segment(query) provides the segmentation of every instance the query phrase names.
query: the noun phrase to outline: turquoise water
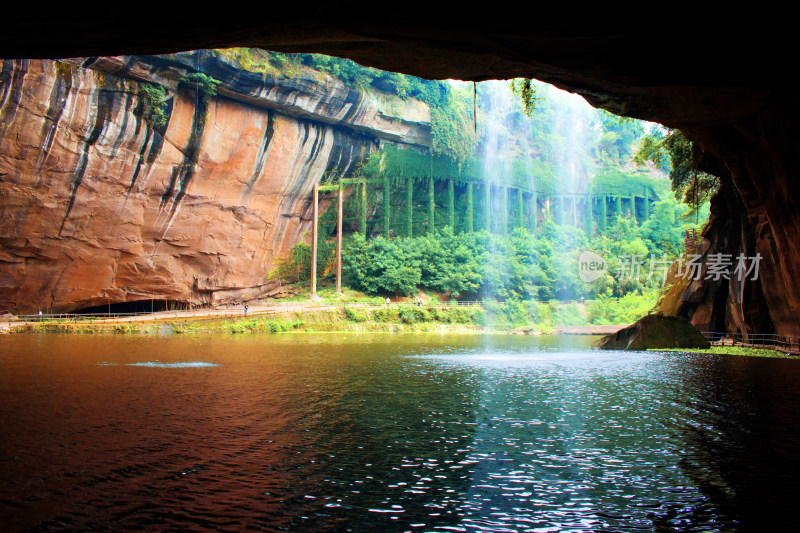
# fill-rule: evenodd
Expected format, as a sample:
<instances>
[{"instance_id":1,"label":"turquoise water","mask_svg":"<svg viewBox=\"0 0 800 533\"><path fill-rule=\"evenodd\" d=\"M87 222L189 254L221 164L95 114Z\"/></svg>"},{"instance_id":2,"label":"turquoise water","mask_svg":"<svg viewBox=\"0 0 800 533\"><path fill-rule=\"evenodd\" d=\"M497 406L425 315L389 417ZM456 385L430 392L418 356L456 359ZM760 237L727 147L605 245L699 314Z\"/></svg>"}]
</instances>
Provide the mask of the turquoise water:
<instances>
[{"instance_id":1,"label":"turquoise water","mask_svg":"<svg viewBox=\"0 0 800 533\"><path fill-rule=\"evenodd\" d=\"M3 531L98 530L501 531L754 531L768 524L793 529L800 465L800 365L797 361L650 352L602 352L590 350L590 337L391 334L290 334L266 336L7 335L0 338L0 521Z\"/></svg>"}]
</instances>

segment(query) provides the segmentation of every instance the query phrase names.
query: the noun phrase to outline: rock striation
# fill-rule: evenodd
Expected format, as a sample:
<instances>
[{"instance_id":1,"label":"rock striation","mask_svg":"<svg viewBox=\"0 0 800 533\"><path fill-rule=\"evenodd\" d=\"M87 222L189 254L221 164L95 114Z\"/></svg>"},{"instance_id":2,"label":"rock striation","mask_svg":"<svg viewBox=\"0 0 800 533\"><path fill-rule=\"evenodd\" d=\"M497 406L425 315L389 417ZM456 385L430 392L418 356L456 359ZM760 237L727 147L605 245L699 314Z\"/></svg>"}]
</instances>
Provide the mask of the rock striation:
<instances>
[{"instance_id":1,"label":"rock striation","mask_svg":"<svg viewBox=\"0 0 800 533\"><path fill-rule=\"evenodd\" d=\"M323 74L282 79L249 72L210 52L192 52L163 56L88 58L65 60L3 60L0 72L0 312L66 311L126 301L166 300L198 305L235 303L272 294L279 283L268 278L276 259L285 255L310 225L312 187L316 182L351 175L363 157L387 142L421 149L430 145L430 113L424 103L351 88ZM142 89L146 82L166 88L165 125L147 120ZM180 81L198 71L220 81L216 96L205 102L201 93Z\"/></svg>"}]
</instances>

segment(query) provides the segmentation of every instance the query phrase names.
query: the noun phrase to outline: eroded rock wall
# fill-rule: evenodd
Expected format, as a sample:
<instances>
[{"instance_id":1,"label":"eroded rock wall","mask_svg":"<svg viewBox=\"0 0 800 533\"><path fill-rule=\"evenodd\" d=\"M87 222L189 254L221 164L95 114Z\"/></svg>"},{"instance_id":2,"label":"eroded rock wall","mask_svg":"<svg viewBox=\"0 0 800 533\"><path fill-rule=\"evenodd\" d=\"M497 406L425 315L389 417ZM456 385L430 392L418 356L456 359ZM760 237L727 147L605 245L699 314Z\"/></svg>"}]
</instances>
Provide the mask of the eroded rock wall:
<instances>
[{"instance_id":1,"label":"eroded rock wall","mask_svg":"<svg viewBox=\"0 0 800 533\"><path fill-rule=\"evenodd\" d=\"M797 107L776 106L757 117L727 125L687 130L687 134L703 151L701 169L721 177L722 187L711 206L711 217L698 252L706 265L709 254L727 254L734 259L740 254L746 257L760 256L758 278L707 279L705 270L701 279L691 283L677 281L661 305L661 312L689 317L695 326L704 331L775 334L800 338L800 207L798 200L797 176L800 169L797 155L800 151L800 136L790 117L800 117Z\"/></svg>"},{"instance_id":2,"label":"eroded rock wall","mask_svg":"<svg viewBox=\"0 0 800 533\"><path fill-rule=\"evenodd\" d=\"M154 299L183 301L194 305L238 302L270 294L278 283L267 278L277 258L284 255L310 225L312 187L321 179L349 175L360 160L383 142L423 146L431 140L428 109L420 103L387 102L388 97L355 92L329 77L277 81L241 71L215 58L186 54L163 58L108 58L57 62L46 60L4 60L0 72L0 311L29 312L40 310L64 311L109 303ZM143 117L139 88L142 81L153 81L168 88L167 126L155 129ZM222 81L217 96L204 105L201 96L179 88L179 80L194 64Z\"/></svg>"},{"instance_id":3,"label":"eroded rock wall","mask_svg":"<svg viewBox=\"0 0 800 533\"><path fill-rule=\"evenodd\" d=\"M697 246L686 250L686 256L700 256L695 262L702 267L696 270L689 264L684 264L680 273L677 263L671 270L671 286L658 310L665 315L680 316L689 319L695 327L704 332L727 332L745 335L756 334L771 334L776 332L764 294L764 279L774 280L774 268L762 257L756 266L754 259L760 253L756 231L748 217L743 203L726 172L718 172L726 176L718 193L711 201L711 216L700 241ZM730 266L724 269L726 275L718 275L710 269L715 257L729 262ZM747 271L736 272L739 255L746 258L744 265Z\"/></svg>"}]
</instances>

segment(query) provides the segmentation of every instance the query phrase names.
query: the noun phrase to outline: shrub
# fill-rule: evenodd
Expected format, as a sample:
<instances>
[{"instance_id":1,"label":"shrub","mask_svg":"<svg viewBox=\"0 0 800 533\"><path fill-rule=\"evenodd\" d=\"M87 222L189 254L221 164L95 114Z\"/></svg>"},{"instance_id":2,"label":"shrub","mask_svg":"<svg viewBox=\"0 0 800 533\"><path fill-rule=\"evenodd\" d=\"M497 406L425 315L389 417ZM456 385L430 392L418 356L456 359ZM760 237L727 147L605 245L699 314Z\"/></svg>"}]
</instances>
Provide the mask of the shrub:
<instances>
[{"instance_id":1,"label":"shrub","mask_svg":"<svg viewBox=\"0 0 800 533\"><path fill-rule=\"evenodd\" d=\"M356 310L352 308L347 307L343 309L345 317L348 321L355 322L364 322L368 320L368 316L366 312Z\"/></svg>"}]
</instances>

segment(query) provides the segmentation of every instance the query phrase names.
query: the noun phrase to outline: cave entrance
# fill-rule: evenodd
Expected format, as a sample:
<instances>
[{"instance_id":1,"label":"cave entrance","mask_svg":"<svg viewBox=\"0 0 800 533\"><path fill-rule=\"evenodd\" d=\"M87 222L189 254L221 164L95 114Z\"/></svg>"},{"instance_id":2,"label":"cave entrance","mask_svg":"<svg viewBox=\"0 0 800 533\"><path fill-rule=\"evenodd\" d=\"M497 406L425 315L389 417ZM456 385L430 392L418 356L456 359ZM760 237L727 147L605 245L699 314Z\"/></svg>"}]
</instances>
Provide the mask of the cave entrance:
<instances>
[{"instance_id":1,"label":"cave entrance","mask_svg":"<svg viewBox=\"0 0 800 533\"><path fill-rule=\"evenodd\" d=\"M125 314L144 314L167 311L180 310L189 310L189 305L184 302L168 300L142 300L113 303L85 308L74 311L73 314L82 315Z\"/></svg>"}]
</instances>

